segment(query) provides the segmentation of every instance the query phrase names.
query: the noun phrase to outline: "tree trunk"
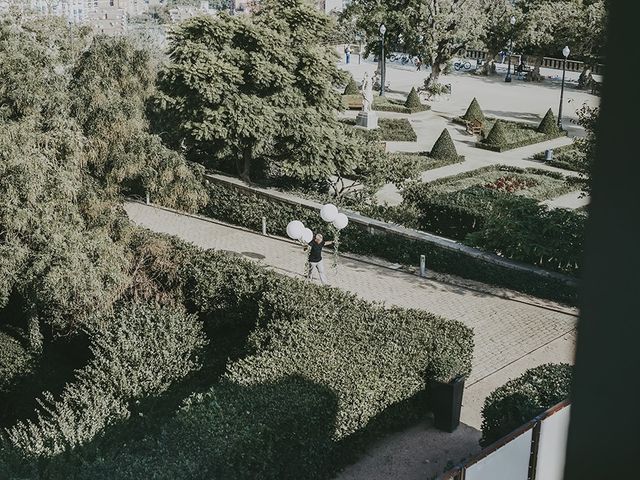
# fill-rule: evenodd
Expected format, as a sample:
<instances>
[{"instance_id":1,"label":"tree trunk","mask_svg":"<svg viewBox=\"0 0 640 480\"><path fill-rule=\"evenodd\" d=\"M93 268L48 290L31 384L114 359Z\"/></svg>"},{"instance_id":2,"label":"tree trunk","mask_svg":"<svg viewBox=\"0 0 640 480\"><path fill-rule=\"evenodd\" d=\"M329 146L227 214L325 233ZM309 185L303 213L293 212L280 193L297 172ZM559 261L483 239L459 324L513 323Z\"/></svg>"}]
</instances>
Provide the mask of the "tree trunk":
<instances>
[{"instance_id":1,"label":"tree trunk","mask_svg":"<svg viewBox=\"0 0 640 480\"><path fill-rule=\"evenodd\" d=\"M536 58L534 68L532 72L526 76L526 80L529 81L541 82L543 79L542 75L540 74L540 70L542 63L543 58L540 54L540 56L536 56Z\"/></svg>"},{"instance_id":2,"label":"tree trunk","mask_svg":"<svg viewBox=\"0 0 640 480\"><path fill-rule=\"evenodd\" d=\"M439 77L442 71L442 66L441 61L437 60L432 63L432 69L430 74L425 81L425 88L428 89L432 85L438 84Z\"/></svg>"},{"instance_id":3,"label":"tree trunk","mask_svg":"<svg viewBox=\"0 0 640 480\"><path fill-rule=\"evenodd\" d=\"M580 89L584 89L588 88L590 83L591 77L591 66L586 63L584 63L583 69L579 77L578 82L578 88Z\"/></svg>"},{"instance_id":4,"label":"tree trunk","mask_svg":"<svg viewBox=\"0 0 640 480\"><path fill-rule=\"evenodd\" d=\"M237 159L236 164L239 176L243 180L249 183L251 182L250 176L252 156L253 149L251 145L242 150L242 159Z\"/></svg>"},{"instance_id":5,"label":"tree trunk","mask_svg":"<svg viewBox=\"0 0 640 480\"><path fill-rule=\"evenodd\" d=\"M34 352L38 354L42 353L43 345L43 336L40 329L40 325L38 316L34 314L29 316L28 325L28 338L30 349Z\"/></svg>"},{"instance_id":6,"label":"tree trunk","mask_svg":"<svg viewBox=\"0 0 640 480\"><path fill-rule=\"evenodd\" d=\"M487 61L476 70L476 74L481 75L488 76L494 74L496 71L495 62L495 58L497 53L492 52L488 52L486 57Z\"/></svg>"}]
</instances>

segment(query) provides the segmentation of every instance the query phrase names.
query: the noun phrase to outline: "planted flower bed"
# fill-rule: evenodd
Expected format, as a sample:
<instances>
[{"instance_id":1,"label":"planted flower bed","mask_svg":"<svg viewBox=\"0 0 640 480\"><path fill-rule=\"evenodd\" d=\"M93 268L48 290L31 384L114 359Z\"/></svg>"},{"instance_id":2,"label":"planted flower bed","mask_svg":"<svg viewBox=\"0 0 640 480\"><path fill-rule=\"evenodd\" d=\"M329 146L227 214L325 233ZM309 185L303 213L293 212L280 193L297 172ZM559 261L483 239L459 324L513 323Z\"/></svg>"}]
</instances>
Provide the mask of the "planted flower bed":
<instances>
[{"instance_id":1,"label":"planted flower bed","mask_svg":"<svg viewBox=\"0 0 640 480\"><path fill-rule=\"evenodd\" d=\"M379 121L379 128L374 130L368 130L358 129L356 130L372 141L404 141L413 142L417 141L417 135L408 119L385 119L381 118ZM355 119L341 119L340 122L349 125L356 126Z\"/></svg>"}]
</instances>

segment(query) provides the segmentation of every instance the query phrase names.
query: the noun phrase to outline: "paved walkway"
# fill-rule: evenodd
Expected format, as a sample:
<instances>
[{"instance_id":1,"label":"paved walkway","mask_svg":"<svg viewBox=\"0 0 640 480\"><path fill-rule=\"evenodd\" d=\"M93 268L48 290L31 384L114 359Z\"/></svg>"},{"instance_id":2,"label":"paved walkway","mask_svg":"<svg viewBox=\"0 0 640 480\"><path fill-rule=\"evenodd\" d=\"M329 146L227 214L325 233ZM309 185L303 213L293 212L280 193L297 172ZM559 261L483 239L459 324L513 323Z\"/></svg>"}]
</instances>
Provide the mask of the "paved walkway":
<instances>
[{"instance_id":1,"label":"paved walkway","mask_svg":"<svg viewBox=\"0 0 640 480\"><path fill-rule=\"evenodd\" d=\"M584 195L582 191L574 191L556 198L552 199L542 202L552 208L557 208L576 209L584 207L588 205L590 201L589 197Z\"/></svg>"},{"instance_id":2,"label":"paved walkway","mask_svg":"<svg viewBox=\"0 0 640 480\"><path fill-rule=\"evenodd\" d=\"M509 371L509 377L515 376L527 369L544 361L571 361L573 354L573 337L576 325L575 310L570 308L546 308L528 301L527 297L512 291L512 300L455 284L424 278L359 260L342 258L337 272L328 271L331 285L354 292L365 299L403 307L424 309L447 318L458 320L473 328L475 333L475 353L472 373L467 383L467 398L463 410L463 421L475 428L480 427L480 410L485 397L496 383L495 377L505 370ZM301 247L289 242L206 220L136 203L126 203L126 210L133 221L155 231L175 235L202 247L237 252L288 275L301 276L305 261ZM551 355L536 360L535 352L550 345L558 346Z\"/></svg>"}]
</instances>

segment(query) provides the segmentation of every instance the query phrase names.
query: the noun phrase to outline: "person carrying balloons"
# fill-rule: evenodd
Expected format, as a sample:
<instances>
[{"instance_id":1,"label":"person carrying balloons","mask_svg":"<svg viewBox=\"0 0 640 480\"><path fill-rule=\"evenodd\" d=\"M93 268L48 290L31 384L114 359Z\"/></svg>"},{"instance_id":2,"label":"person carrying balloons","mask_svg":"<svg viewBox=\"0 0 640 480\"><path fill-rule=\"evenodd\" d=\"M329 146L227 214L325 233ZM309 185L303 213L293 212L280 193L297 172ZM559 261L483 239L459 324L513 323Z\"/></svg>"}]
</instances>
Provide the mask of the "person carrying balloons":
<instances>
[{"instance_id":1,"label":"person carrying balloons","mask_svg":"<svg viewBox=\"0 0 640 480\"><path fill-rule=\"evenodd\" d=\"M327 279L322 258L322 251L324 246L330 246L335 242L331 241L325 241L321 233L317 233L312 241L304 248L309 250L309 267L307 275L307 279L312 279L314 269L317 270L320 280L323 285L327 284Z\"/></svg>"}]
</instances>

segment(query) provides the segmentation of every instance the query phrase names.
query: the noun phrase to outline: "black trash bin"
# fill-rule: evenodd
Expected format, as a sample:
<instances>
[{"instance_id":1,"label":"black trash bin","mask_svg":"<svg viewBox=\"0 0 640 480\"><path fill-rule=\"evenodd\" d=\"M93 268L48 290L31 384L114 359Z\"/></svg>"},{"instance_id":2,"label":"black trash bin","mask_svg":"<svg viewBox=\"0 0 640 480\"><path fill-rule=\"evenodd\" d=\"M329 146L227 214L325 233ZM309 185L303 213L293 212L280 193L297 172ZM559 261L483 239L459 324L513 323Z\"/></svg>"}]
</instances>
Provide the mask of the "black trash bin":
<instances>
[{"instance_id":1,"label":"black trash bin","mask_svg":"<svg viewBox=\"0 0 640 480\"><path fill-rule=\"evenodd\" d=\"M442 431L451 432L455 431L460 422L460 417L463 394L465 381L465 377L459 377L448 383L439 382L434 380L430 381L430 402L432 411L434 415L434 423L435 427Z\"/></svg>"}]
</instances>

